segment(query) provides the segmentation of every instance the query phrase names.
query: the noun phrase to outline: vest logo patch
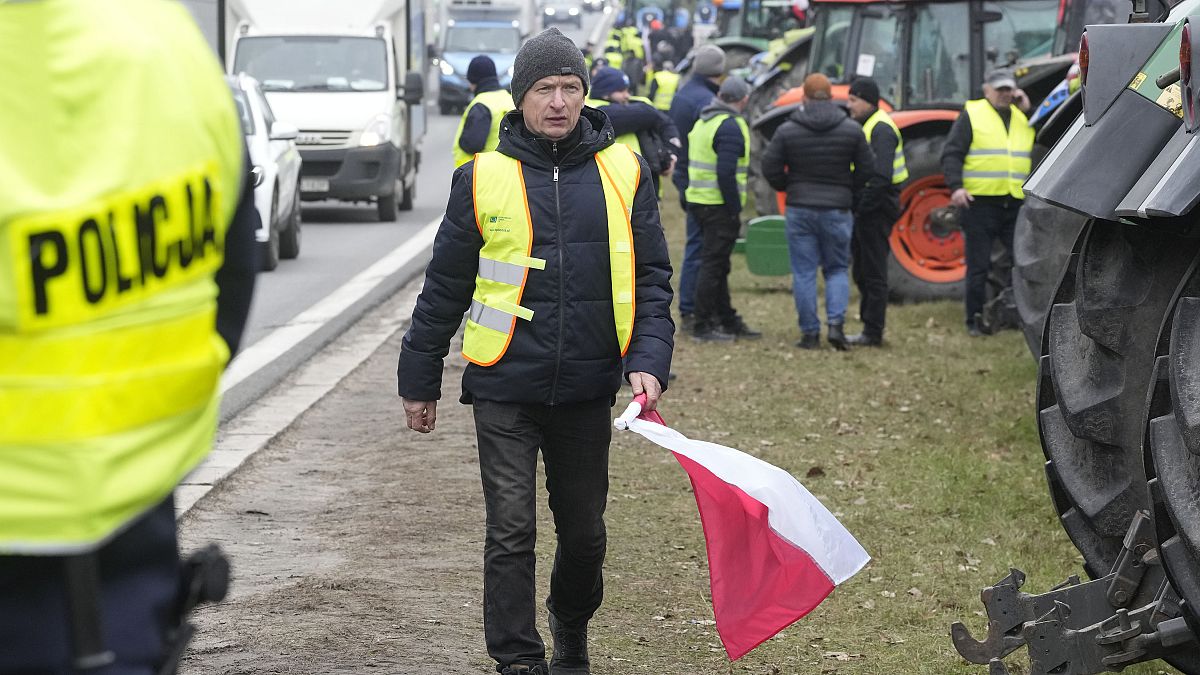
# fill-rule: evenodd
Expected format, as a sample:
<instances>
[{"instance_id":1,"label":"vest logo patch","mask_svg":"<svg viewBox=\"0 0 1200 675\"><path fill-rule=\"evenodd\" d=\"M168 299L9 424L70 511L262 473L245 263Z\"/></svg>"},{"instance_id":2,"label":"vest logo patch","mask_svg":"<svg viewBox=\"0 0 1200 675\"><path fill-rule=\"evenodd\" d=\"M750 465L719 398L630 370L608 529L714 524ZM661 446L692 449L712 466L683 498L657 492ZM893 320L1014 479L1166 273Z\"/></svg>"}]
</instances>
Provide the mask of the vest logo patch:
<instances>
[{"instance_id":1,"label":"vest logo patch","mask_svg":"<svg viewBox=\"0 0 1200 675\"><path fill-rule=\"evenodd\" d=\"M506 233L511 231L510 227L506 224L513 220L511 217L502 215L493 215L486 218L486 229L489 233L493 232L500 233Z\"/></svg>"}]
</instances>

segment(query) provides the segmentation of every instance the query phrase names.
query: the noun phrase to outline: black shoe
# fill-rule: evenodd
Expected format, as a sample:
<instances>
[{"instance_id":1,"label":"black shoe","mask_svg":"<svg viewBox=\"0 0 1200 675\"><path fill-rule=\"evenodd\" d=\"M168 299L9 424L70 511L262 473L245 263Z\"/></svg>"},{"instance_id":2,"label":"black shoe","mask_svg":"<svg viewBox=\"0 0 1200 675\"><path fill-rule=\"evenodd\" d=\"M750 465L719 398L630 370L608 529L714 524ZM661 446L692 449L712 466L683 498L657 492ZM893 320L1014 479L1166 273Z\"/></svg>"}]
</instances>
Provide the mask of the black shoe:
<instances>
[{"instance_id":1,"label":"black shoe","mask_svg":"<svg viewBox=\"0 0 1200 675\"><path fill-rule=\"evenodd\" d=\"M863 333L846 336L846 341L850 346L857 347L881 347L883 338Z\"/></svg>"},{"instance_id":2,"label":"black shoe","mask_svg":"<svg viewBox=\"0 0 1200 675\"><path fill-rule=\"evenodd\" d=\"M973 338L978 337L982 337L983 333L975 324L970 324L966 326L968 336Z\"/></svg>"},{"instance_id":3,"label":"black shoe","mask_svg":"<svg viewBox=\"0 0 1200 675\"><path fill-rule=\"evenodd\" d=\"M820 335L816 333L812 334L804 334L801 339L795 343L795 346L801 349L810 350L815 350L820 348Z\"/></svg>"},{"instance_id":4,"label":"black shoe","mask_svg":"<svg viewBox=\"0 0 1200 675\"><path fill-rule=\"evenodd\" d=\"M694 332L695 324L695 315L692 313L688 313L684 314L681 314L681 320L678 328L679 332L689 333Z\"/></svg>"},{"instance_id":5,"label":"black shoe","mask_svg":"<svg viewBox=\"0 0 1200 675\"><path fill-rule=\"evenodd\" d=\"M846 351L848 348L847 340L841 324L830 324L828 328L827 340L837 351Z\"/></svg>"},{"instance_id":6,"label":"black shoe","mask_svg":"<svg viewBox=\"0 0 1200 675\"><path fill-rule=\"evenodd\" d=\"M693 340L700 342L730 342L735 340L737 336L733 334L717 328L699 328L693 335Z\"/></svg>"},{"instance_id":7,"label":"black shoe","mask_svg":"<svg viewBox=\"0 0 1200 675\"><path fill-rule=\"evenodd\" d=\"M752 340L760 339L763 335L760 331L756 331L747 326L740 316L722 327L721 331L734 335L737 339Z\"/></svg>"},{"instance_id":8,"label":"black shoe","mask_svg":"<svg viewBox=\"0 0 1200 675\"><path fill-rule=\"evenodd\" d=\"M569 627L559 623L552 611L549 615L550 629L554 639L553 655L550 664L551 675L590 675L589 667L590 663L587 651L587 635L586 624L576 628Z\"/></svg>"},{"instance_id":9,"label":"black shoe","mask_svg":"<svg viewBox=\"0 0 1200 675\"><path fill-rule=\"evenodd\" d=\"M512 664L506 667L501 670L501 675L549 675L550 673L548 666L544 662L532 665L528 664Z\"/></svg>"}]
</instances>

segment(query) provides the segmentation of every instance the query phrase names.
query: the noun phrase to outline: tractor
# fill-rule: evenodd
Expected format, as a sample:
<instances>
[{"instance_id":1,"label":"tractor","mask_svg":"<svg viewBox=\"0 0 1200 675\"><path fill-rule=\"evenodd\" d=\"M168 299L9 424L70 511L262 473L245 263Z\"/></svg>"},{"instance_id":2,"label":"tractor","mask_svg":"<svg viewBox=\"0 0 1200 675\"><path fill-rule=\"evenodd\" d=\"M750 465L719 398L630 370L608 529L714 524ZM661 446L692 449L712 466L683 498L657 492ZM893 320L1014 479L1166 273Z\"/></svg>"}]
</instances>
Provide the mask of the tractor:
<instances>
[{"instance_id":1,"label":"tractor","mask_svg":"<svg viewBox=\"0 0 1200 675\"><path fill-rule=\"evenodd\" d=\"M806 19L806 0L714 0L714 5L717 9L716 29L708 41L725 50L728 70L736 70L746 67L754 55L773 49L780 49L783 45L793 42L804 34Z\"/></svg>"}]
</instances>

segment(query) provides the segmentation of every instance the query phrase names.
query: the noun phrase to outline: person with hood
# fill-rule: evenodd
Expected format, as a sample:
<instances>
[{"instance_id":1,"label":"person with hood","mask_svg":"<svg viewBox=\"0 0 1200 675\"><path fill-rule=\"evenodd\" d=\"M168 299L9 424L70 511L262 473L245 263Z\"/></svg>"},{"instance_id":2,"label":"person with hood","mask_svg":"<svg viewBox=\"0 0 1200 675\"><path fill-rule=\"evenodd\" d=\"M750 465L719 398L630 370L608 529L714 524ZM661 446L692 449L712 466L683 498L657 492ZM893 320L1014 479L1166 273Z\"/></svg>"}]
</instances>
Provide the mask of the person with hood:
<instances>
[{"instance_id":1,"label":"person with hood","mask_svg":"<svg viewBox=\"0 0 1200 675\"><path fill-rule=\"evenodd\" d=\"M689 185L686 192L689 213L694 213L702 231L703 243L696 293L696 308L693 338L699 341L725 341L761 338L762 334L749 328L732 307L728 284L731 254L740 230L740 215L746 200L746 184L750 151L749 128L741 113L748 102L750 87L741 77L729 77L722 83L716 99L704 109L689 136Z\"/></svg>"},{"instance_id":2,"label":"person with hood","mask_svg":"<svg viewBox=\"0 0 1200 675\"><path fill-rule=\"evenodd\" d=\"M475 96L464 110L452 149L455 167L463 165L479 152L494 150L498 144L500 123L504 115L515 107L510 93L500 87L494 61L486 55L478 55L471 60L467 72L467 79Z\"/></svg>"},{"instance_id":3,"label":"person with hood","mask_svg":"<svg viewBox=\"0 0 1200 675\"><path fill-rule=\"evenodd\" d=\"M687 138L700 115L701 111L713 101L724 77L726 61L724 52L719 47L710 44L699 47L693 56L693 74L675 94L668 112L680 134L683 144L679 160L676 164L672 179L679 193L680 204L686 215L686 241L678 282L680 313L684 330L690 331L694 323L695 289L701 259L702 237L698 221L688 210L685 194L688 186L688 149Z\"/></svg>"},{"instance_id":4,"label":"person with hood","mask_svg":"<svg viewBox=\"0 0 1200 675\"><path fill-rule=\"evenodd\" d=\"M826 312L829 343L840 351L848 348L843 326L849 299L848 271L853 224L852 207L874 170L875 159L861 127L849 118L844 110L832 101L831 83L825 75L813 72L803 82L804 104L779 127L764 153L762 164L763 176L774 190L786 191L786 228L793 275L793 293L802 335L797 347L816 350L820 344L820 322L817 310L817 267L822 269L825 281Z\"/></svg>"},{"instance_id":5,"label":"person with hood","mask_svg":"<svg viewBox=\"0 0 1200 675\"><path fill-rule=\"evenodd\" d=\"M678 131L668 115L656 109L647 99L630 95L628 79L621 71L608 67L597 70L593 77L586 105L602 110L609 118L618 142L623 143L645 158L650 169L655 190L658 195L660 175L671 171L682 146Z\"/></svg>"},{"instance_id":6,"label":"person with hood","mask_svg":"<svg viewBox=\"0 0 1200 675\"><path fill-rule=\"evenodd\" d=\"M671 266L646 161L615 140L612 125L603 113L583 105L590 81L581 52L555 27L527 40L516 56L511 88L518 109L504 116L497 151L482 153L455 171L448 203L397 366L398 389L409 428L424 434L434 430L444 359L466 313L462 402L473 404L486 514L483 617L486 649L503 675L547 675L548 664L557 675L588 674L587 625L602 600L611 408L624 379L652 410L667 384L673 345ZM535 622L536 461L541 450L558 543L547 602L554 649L550 664Z\"/></svg>"}]
</instances>

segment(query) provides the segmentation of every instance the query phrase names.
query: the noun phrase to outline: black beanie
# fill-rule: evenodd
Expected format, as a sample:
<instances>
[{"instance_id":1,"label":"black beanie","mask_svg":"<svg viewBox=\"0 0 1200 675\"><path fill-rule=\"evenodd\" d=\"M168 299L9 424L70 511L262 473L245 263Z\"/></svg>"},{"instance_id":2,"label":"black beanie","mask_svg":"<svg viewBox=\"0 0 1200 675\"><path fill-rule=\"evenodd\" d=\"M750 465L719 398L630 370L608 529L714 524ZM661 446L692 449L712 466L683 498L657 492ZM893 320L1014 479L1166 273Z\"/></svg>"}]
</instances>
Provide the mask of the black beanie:
<instances>
[{"instance_id":1,"label":"black beanie","mask_svg":"<svg viewBox=\"0 0 1200 675\"><path fill-rule=\"evenodd\" d=\"M551 27L526 41L519 50L514 62L510 88L515 105L519 110L524 94L539 80L546 77L562 75L576 75L581 79L585 95L590 86L589 76L582 53L578 47L555 27Z\"/></svg>"},{"instance_id":2,"label":"black beanie","mask_svg":"<svg viewBox=\"0 0 1200 675\"><path fill-rule=\"evenodd\" d=\"M498 77L495 65L492 59L485 55L478 55L473 58L469 64L466 75L468 81L472 84L477 84L485 79Z\"/></svg>"},{"instance_id":3,"label":"black beanie","mask_svg":"<svg viewBox=\"0 0 1200 675\"><path fill-rule=\"evenodd\" d=\"M877 83L872 79L868 77L859 77L852 82L849 89L849 94L853 95L875 106L879 105L880 92Z\"/></svg>"}]
</instances>

